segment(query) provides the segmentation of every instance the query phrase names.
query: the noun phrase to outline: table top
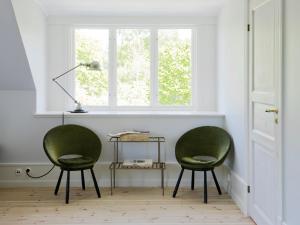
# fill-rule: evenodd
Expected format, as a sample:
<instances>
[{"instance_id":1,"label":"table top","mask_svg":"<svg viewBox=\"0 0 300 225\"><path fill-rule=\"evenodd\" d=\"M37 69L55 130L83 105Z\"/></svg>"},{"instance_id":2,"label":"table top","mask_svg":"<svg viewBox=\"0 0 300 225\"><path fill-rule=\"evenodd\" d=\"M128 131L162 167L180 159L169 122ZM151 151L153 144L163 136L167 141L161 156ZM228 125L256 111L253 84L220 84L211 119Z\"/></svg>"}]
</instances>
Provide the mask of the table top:
<instances>
[{"instance_id":1,"label":"table top","mask_svg":"<svg viewBox=\"0 0 300 225\"><path fill-rule=\"evenodd\" d=\"M146 143L153 142L165 142L165 137L159 136L151 136L150 135L149 140L144 140L140 141L132 140L133 141L127 140L120 140L120 136L112 136L114 137L110 137L109 142L136 142Z\"/></svg>"}]
</instances>

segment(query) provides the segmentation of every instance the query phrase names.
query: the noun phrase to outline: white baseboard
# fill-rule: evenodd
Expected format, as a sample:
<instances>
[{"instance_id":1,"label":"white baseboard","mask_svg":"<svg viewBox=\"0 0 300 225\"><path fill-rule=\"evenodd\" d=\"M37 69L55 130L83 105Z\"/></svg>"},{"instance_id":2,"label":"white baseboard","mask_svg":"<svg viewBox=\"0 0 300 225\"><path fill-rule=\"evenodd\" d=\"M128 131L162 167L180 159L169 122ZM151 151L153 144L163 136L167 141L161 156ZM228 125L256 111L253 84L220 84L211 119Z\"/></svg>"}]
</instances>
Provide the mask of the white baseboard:
<instances>
[{"instance_id":1,"label":"white baseboard","mask_svg":"<svg viewBox=\"0 0 300 225\"><path fill-rule=\"evenodd\" d=\"M228 180L229 180L227 191L233 200L240 209L241 211L244 215L248 215L248 210L247 205L248 207L248 202L247 183L236 173L229 168L227 167L226 166L224 170L226 174L227 172L227 176L229 176Z\"/></svg>"},{"instance_id":2,"label":"white baseboard","mask_svg":"<svg viewBox=\"0 0 300 225\"><path fill-rule=\"evenodd\" d=\"M51 168L52 164L48 163L2 163L0 166L0 187L55 187L60 171L58 167L53 170L50 174L40 179L31 179L25 174L26 168L30 168L32 176L37 176L46 172ZM130 186L141 187L160 187L160 170L118 170L116 176L116 185L130 187ZM96 164L94 168L95 173L99 186L104 187L110 187L110 177L109 162L102 162ZM165 187L175 187L180 170L179 164L175 162L166 162L165 179ZM221 187L225 190L227 190L227 185L224 185L224 167L222 166L215 170ZM81 180L80 173L75 171L76 172L71 172L71 186L75 186L77 187L81 186ZM181 182L180 187L186 187L190 186L191 180L191 171L185 171ZM203 186L203 173L199 172L195 172L195 186ZM89 171L85 171L86 186L94 186ZM209 173L208 176L208 186L215 186L212 177ZM22 173L19 175L15 174L16 169L21 169ZM65 186L65 173L61 185Z\"/></svg>"}]
</instances>

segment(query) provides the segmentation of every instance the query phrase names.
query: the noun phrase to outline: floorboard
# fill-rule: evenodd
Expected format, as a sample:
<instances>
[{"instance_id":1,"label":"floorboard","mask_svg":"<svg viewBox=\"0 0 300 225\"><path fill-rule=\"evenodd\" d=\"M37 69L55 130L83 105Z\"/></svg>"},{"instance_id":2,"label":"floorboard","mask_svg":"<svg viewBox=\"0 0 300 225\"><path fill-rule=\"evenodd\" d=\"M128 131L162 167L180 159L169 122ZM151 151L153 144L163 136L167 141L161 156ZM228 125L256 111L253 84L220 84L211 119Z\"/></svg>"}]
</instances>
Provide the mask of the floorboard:
<instances>
[{"instance_id":1,"label":"floorboard","mask_svg":"<svg viewBox=\"0 0 300 225\"><path fill-rule=\"evenodd\" d=\"M61 225L78 224L132 224L141 225L145 224L174 225L185 224L196 225L252 225L256 224L250 218L245 217L227 194L219 196L215 188L209 189L208 201L207 205L203 203L203 198L202 189L196 189L192 191L188 189L179 189L176 199L171 197L173 189L166 188L165 196L161 196L161 189L157 188L116 188L112 197L108 188L101 189L102 198L98 199L94 188L87 188L86 192L78 188L71 188L70 201L68 205L64 204L64 188L62 188L57 196L53 196L54 189L50 188L2 188L0 191L0 225L38 224L57 224Z\"/></svg>"}]
</instances>

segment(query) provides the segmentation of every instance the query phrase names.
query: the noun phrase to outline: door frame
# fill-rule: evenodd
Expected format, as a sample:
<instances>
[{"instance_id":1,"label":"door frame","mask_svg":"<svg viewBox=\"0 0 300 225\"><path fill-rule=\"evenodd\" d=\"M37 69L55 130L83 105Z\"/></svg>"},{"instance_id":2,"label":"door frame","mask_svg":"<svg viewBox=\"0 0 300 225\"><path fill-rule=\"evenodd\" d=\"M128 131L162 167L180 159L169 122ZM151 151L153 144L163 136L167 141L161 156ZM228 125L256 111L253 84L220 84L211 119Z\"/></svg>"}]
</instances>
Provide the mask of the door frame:
<instances>
[{"instance_id":1,"label":"door frame","mask_svg":"<svg viewBox=\"0 0 300 225\"><path fill-rule=\"evenodd\" d=\"M278 196L277 217L277 225L281 225L283 221L283 153L282 138L283 120L283 0L275 0L275 8L277 16L275 18L276 35L275 42L275 47L274 49L276 54L274 60L275 58L275 73L277 73L278 80L276 86L276 91L278 91L278 103L277 107L279 111L278 116L279 121L277 126L278 128L277 134L278 144L277 148L278 154L278 166L277 170L278 178L278 183L277 192ZM251 0L247 0L246 13L247 20L250 27L250 31L245 31L247 32L246 39L247 39L246 44L246 60L247 64L246 68L247 80L246 94L247 102L246 110L247 114L247 124L246 128L248 153L247 156L247 181L250 188L253 186L252 181L252 170L253 161L252 156L251 129L253 121L252 118L252 109L250 96L252 88L252 83L251 79L252 73L252 40L253 30L251 7ZM251 217L251 211L252 197L251 192L247 196L247 214Z\"/></svg>"}]
</instances>

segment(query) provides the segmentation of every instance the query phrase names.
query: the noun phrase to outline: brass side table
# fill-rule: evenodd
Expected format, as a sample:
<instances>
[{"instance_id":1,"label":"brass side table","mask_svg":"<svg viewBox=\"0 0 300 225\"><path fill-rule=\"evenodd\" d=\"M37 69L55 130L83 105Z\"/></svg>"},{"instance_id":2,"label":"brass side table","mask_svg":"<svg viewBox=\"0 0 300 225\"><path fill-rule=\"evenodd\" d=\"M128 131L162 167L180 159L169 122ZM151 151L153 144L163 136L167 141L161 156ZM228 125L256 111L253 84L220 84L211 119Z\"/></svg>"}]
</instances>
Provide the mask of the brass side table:
<instances>
[{"instance_id":1,"label":"brass side table","mask_svg":"<svg viewBox=\"0 0 300 225\"><path fill-rule=\"evenodd\" d=\"M161 143L165 143L165 137L149 137L149 140L143 141L125 141L121 140L119 136L114 136L109 139L109 143L110 142L114 144L114 161L109 165L111 180L111 196L113 193L113 188L117 187L116 186L115 184L116 176L116 171L120 169L134 169L136 170L141 169L145 170L147 169L156 170L160 170L161 172L161 181L162 195L164 195L164 178L165 162L161 162ZM157 161L153 162L152 167L127 166L124 166L122 161L119 161L119 145L124 143L157 143Z\"/></svg>"}]
</instances>

